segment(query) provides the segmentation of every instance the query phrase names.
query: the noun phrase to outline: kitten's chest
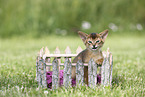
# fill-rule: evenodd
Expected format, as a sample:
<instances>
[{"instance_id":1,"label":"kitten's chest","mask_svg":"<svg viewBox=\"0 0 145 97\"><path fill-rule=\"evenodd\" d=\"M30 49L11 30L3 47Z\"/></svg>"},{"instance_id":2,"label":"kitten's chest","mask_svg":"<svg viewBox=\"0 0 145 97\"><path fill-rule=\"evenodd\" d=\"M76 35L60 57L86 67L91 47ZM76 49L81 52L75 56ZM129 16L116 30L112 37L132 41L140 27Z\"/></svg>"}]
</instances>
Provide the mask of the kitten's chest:
<instances>
[{"instance_id":1,"label":"kitten's chest","mask_svg":"<svg viewBox=\"0 0 145 97\"><path fill-rule=\"evenodd\" d=\"M89 59L93 59L96 63L97 60L103 58L102 53L103 52L99 52L95 53L97 52L93 53L95 52L91 53L93 52L89 52L84 56L83 57L83 62L87 63L91 60Z\"/></svg>"}]
</instances>

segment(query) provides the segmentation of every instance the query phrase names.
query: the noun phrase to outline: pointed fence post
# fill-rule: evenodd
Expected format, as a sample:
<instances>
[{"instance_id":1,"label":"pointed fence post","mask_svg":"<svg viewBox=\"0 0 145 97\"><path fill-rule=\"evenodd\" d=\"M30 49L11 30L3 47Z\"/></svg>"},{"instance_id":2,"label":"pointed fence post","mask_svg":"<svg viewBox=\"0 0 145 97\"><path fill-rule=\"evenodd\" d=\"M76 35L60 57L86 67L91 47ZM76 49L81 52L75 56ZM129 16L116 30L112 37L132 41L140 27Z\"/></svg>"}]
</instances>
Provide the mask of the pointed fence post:
<instances>
[{"instance_id":1,"label":"pointed fence post","mask_svg":"<svg viewBox=\"0 0 145 97\"><path fill-rule=\"evenodd\" d=\"M50 52L48 48L46 46L45 49L45 54L46 56L50 54ZM46 57L45 62L46 63L50 63L50 57ZM47 72L50 71L50 66L46 66L46 70Z\"/></svg>"},{"instance_id":2,"label":"pointed fence post","mask_svg":"<svg viewBox=\"0 0 145 97\"><path fill-rule=\"evenodd\" d=\"M105 75L108 70L106 70L107 68L106 69L107 65L106 67L107 62L107 58L105 50L103 53L104 59L103 64L102 62L102 66L101 70L102 68L101 75L101 84L104 86L108 85L107 84L106 80L106 76Z\"/></svg>"},{"instance_id":3,"label":"pointed fence post","mask_svg":"<svg viewBox=\"0 0 145 97\"><path fill-rule=\"evenodd\" d=\"M53 90L58 88L59 84L59 71L58 62L57 58L55 58L52 63L53 70L52 75L52 88Z\"/></svg>"},{"instance_id":4,"label":"pointed fence post","mask_svg":"<svg viewBox=\"0 0 145 97\"><path fill-rule=\"evenodd\" d=\"M90 60L88 64L88 77L89 81L88 79L89 82L87 83L89 83L89 87L95 88L97 81L97 64L93 61L95 60L91 59Z\"/></svg>"},{"instance_id":5,"label":"pointed fence post","mask_svg":"<svg viewBox=\"0 0 145 97\"><path fill-rule=\"evenodd\" d=\"M43 58L44 50L43 51L44 47L43 46L40 50L40 54L39 52L41 58L42 56Z\"/></svg>"},{"instance_id":6,"label":"pointed fence post","mask_svg":"<svg viewBox=\"0 0 145 97\"><path fill-rule=\"evenodd\" d=\"M46 56L44 55L43 48L41 48L40 53L40 57L38 57L38 61L39 59L38 64L37 71L38 69L37 73L38 79L39 87L46 88L47 88L46 75L46 67L45 60Z\"/></svg>"},{"instance_id":7,"label":"pointed fence post","mask_svg":"<svg viewBox=\"0 0 145 97\"><path fill-rule=\"evenodd\" d=\"M101 83L104 87L105 86L111 85L112 79L112 65L113 67L112 55L109 51L109 47L107 50L107 52L103 52L104 60L102 64L101 78Z\"/></svg>"},{"instance_id":8,"label":"pointed fence post","mask_svg":"<svg viewBox=\"0 0 145 97\"><path fill-rule=\"evenodd\" d=\"M62 57L57 57L59 70L60 70L61 58ZM54 54L60 54L60 51L58 47L56 47L56 51L55 49Z\"/></svg>"},{"instance_id":9,"label":"pointed fence post","mask_svg":"<svg viewBox=\"0 0 145 97\"><path fill-rule=\"evenodd\" d=\"M61 61L61 57L59 56L58 56L54 58L57 59L58 67L57 65L58 69L58 84L60 81L59 77L60 79L59 74ZM54 52L54 54L60 54L59 46L58 48L57 46ZM52 65L53 65L53 64L52 63Z\"/></svg>"},{"instance_id":10,"label":"pointed fence post","mask_svg":"<svg viewBox=\"0 0 145 97\"><path fill-rule=\"evenodd\" d=\"M107 86L109 85L109 80L110 70L110 66L108 58L109 59L110 59L108 53L105 54L107 54L106 56L106 60L105 64L106 62L105 67L105 76L104 85Z\"/></svg>"},{"instance_id":11,"label":"pointed fence post","mask_svg":"<svg viewBox=\"0 0 145 97\"><path fill-rule=\"evenodd\" d=\"M84 65L82 61L83 60L79 60L76 65L76 82L77 86L83 86L84 80Z\"/></svg>"},{"instance_id":12,"label":"pointed fence post","mask_svg":"<svg viewBox=\"0 0 145 97\"><path fill-rule=\"evenodd\" d=\"M71 54L71 50L69 46L67 46L67 48L65 50L65 54ZM70 61L71 63L71 57L68 57ZM65 58L66 58L66 57L65 56Z\"/></svg>"},{"instance_id":13,"label":"pointed fence post","mask_svg":"<svg viewBox=\"0 0 145 97\"><path fill-rule=\"evenodd\" d=\"M71 61L70 63L69 58L65 58L64 67L63 81L63 84L65 88L71 87Z\"/></svg>"},{"instance_id":14,"label":"pointed fence post","mask_svg":"<svg viewBox=\"0 0 145 97\"><path fill-rule=\"evenodd\" d=\"M43 88L47 88L47 84L46 75L46 66L45 59L46 58L42 59L42 86Z\"/></svg>"},{"instance_id":15,"label":"pointed fence post","mask_svg":"<svg viewBox=\"0 0 145 97\"><path fill-rule=\"evenodd\" d=\"M39 69L39 60L40 58L39 54L40 56L39 52L36 59L36 79L38 83L39 79L39 74L38 69L39 71L38 67Z\"/></svg>"},{"instance_id":16,"label":"pointed fence post","mask_svg":"<svg viewBox=\"0 0 145 97\"><path fill-rule=\"evenodd\" d=\"M82 51L84 50L79 46L78 47L76 51L77 55L78 54Z\"/></svg>"},{"instance_id":17,"label":"pointed fence post","mask_svg":"<svg viewBox=\"0 0 145 97\"><path fill-rule=\"evenodd\" d=\"M38 59L38 63L37 70L38 68L37 75L38 79L37 77L38 81L39 88L40 87L42 87L42 73L41 68L42 70L42 65L43 63L42 62L43 52L44 54L43 49L44 48L43 46L40 50Z\"/></svg>"},{"instance_id":18,"label":"pointed fence post","mask_svg":"<svg viewBox=\"0 0 145 97\"><path fill-rule=\"evenodd\" d=\"M110 54L110 84L112 87L112 75L113 63L113 57L111 53Z\"/></svg>"},{"instance_id":19,"label":"pointed fence post","mask_svg":"<svg viewBox=\"0 0 145 97\"><path fill-rule=\"evenodd\" d=\"M39 59L38 64L39 64L38 67L38 84L40 88L42 85L42 81L41 72L42 60L43 59Z\"/></svg>"},{"instance_id":20,"label":"pointed fence post","mask_svg":"<svg viewBox=\"0 0 145 97\"><path fill-rule=\"evenodd\" d=\"M71 63L71 57L65 57L64 68L63 82L64 87L66 88L71 87L71 66L72 68ZM71 50L68 45L67 48L65 50L65 54L71 54Z\"/></svg>"}]
</instances>

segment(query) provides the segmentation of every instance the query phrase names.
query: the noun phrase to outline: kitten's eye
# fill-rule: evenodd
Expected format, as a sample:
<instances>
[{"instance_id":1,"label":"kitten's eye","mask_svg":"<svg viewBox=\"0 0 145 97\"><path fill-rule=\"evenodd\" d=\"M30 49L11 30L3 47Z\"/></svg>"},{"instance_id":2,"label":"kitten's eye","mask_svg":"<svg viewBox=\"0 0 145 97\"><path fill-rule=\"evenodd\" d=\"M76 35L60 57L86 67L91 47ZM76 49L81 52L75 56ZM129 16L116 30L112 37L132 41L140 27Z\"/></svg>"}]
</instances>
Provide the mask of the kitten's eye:
<instances>
[{"instance_id":1,"label":"kitten's eye","mask_svg":"<svg viewBox=\"0 0 145 97\"><path fill-rule=\"evenodd\" d=\"M101 41L97 40L96 43L99 43Z\"/></svg>"},{"instance_id":2,"label":"kitten's eye","mask_svg":"<svg viewBox=\"0 0 145 97\"><path fill-rule=\"evenodd\" d=\"M91 44L92 42L93 41L89 41L87 42Z\"/></svg>"}]
</instances>

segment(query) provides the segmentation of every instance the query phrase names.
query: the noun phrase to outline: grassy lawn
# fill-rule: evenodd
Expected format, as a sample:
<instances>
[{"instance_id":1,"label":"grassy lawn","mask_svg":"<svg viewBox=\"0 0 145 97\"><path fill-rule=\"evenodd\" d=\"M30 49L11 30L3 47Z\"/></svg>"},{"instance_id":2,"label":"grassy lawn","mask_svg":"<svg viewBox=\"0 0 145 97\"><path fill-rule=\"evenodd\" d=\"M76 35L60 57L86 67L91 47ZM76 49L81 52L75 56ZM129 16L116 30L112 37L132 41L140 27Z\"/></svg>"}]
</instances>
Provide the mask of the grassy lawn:
<instances>
[{"instance_id":1,"label":"grassy lawn","mask_svg":"<svg viewBox=\"0 0 145 97\"><path fill-rule=\"evenodd\" d=\"M72 37L71 36L65 37L49 36L37 39L32 38L20 37L16 37L9 39L0 39L0 97L15 97L20 96L18 97L26 96L30 97L39 96L60 96L64 97L71 96L69 97L83 96L81 97L87 96L91 97L92 96L102 96L100 97L109 96L115 96L120 97L125 96L134 96L141 97L145 96L145 36L123 36L119 35L121 36L112 36L108 37L104 45L103 50L106 50L108 46L109 47L111 52L112 52L114 60L113 69L113 83L112 81L113 86L111 87L106 87L104 88L100 87L95 89L95 90L88 87L74 88L69 89L67 90L63 88L61 88L55 91L52 91L41 89L38 90L37 82L35 80L36 74L36 70L35 61L37 53L40 49L42 47L48 46L48 47L52 54L56 47L57 45L60 49L62 54L67 46L69 46L74 54L76 49L79 45L83 48L85 48L80 38L76 36Z\"/></svg>"}]
</instances>

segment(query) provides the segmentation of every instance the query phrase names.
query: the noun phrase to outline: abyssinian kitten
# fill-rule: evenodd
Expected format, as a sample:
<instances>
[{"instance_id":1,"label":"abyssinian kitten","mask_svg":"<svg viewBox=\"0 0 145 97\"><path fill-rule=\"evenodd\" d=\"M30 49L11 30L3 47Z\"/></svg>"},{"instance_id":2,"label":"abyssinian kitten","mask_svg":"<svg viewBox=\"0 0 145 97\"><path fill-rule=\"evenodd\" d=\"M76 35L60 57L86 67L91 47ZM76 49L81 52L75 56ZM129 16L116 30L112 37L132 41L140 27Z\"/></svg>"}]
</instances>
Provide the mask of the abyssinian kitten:
<instances>
[{"instance_id":1,"label":"abyssinian kitten","mask_svg":"<svg viewBox=\"0 0 145 97\"><path fill-rule=\"evenodd\" d=\"M104 59L102 53L101 49L104 43L106 38L107 38L108 34L108 30L106 30L102 32L98 34L99 33L93 33L89 34L89 35L80 31L78 33L84 43L86 47L86 49L81 52L74 58L73 62L75 63L79 60L82 60L83 63L87 63L89 62L91 58L97 63L95 64L101 65ZM88 68L86 65L84 68L84 80L87 85L88 85ZM72 78L75 79L76 77L76 69L74 65L72 68Z\"/></svg>"}]
</instances>

